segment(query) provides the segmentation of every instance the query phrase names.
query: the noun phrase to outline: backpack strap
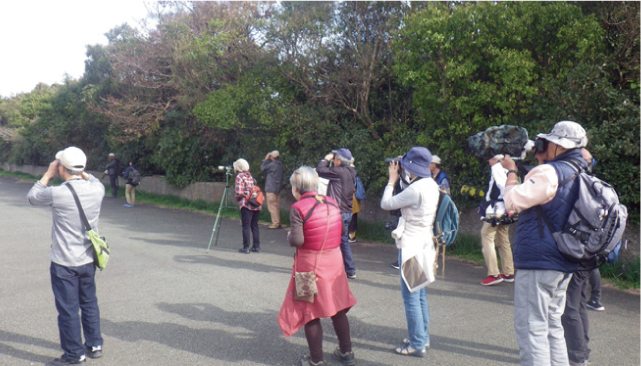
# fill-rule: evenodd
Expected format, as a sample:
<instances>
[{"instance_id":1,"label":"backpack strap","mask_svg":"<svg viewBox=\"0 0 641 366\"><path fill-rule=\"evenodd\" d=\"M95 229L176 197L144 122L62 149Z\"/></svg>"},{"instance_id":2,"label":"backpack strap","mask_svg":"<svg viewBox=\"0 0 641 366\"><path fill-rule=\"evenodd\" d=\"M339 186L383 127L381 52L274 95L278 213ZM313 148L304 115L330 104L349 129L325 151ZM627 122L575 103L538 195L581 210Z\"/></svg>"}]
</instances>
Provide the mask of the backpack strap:
<instances>
[{"instance_id":1,"label":"backpack strap","mask_svg":"<svg viewBox=\"0 0 641 366\"><path fill-rule=\"evenodd\" d=\"M91 229L91 228L85 214L78 197L72 185L67 182L65 185L71 192L73 196L79 211L80 217L86 231L92 230Z\"/></svg>"},{"instance_id":2,"label":"backpack strap","mask_svg":"<svg viewBox=\"0 0 641 366\"><path fill-rule=\"evenodd\" d=\"M314 196L309 196L303 197L303 199L308 198L312 198L316 199L316 202L313 207L309 210L307 214L303 220L303 225L310 218L313 212L316 208L318 206L321 204L326 204L327 206L327 213L329 216L329 205L336 207L338 210L338 206L332 203L326 201L322 196L318 195Z\"/></svg>"}]
</instances>

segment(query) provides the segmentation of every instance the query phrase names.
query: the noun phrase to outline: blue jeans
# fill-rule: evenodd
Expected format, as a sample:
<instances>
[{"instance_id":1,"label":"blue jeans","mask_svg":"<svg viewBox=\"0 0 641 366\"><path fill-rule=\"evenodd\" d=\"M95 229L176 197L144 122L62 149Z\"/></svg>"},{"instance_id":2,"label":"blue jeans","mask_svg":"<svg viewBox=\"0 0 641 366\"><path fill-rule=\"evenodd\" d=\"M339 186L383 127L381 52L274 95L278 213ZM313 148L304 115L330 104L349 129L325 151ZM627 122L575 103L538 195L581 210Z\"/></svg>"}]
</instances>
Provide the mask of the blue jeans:
<instances>
[{"instance_id":1,"label":"blue jeans","mask_svg":"<svg viewBox=\"0 0 641 366\"><path fill-rule=\"evenodd\" d=\"M426 287L414 292L410 292L402 277L399 276L401 284L401 293L403 300L408 328L409 339L411 347L417 350L421 350L425 349L425 345L430 343L428 330L429 322L429 312L426 294ZM402 269L402 264L401 251L399 250L398 258L400 267L399 274Z\"/></svg>"},{"instance_id":2,"label":"blue jeans","mask_svg":"<svg viewBox=\"0 0 641 366\"><path fill-rule=\"evenodd\" d=\"M341 217L343 222L344 232L341 237L341 243L340 247L343 258L345 271L347 275L356 274L355 264L350 245L348 239L348 228L350 223L352 219L352 213L341 213Z\"/></svg>"},{"instance_id":3,"label":"blue jeans","mask_svg":"<svg viewBox=\"0 0 641 366\"><path fill-rule=\"evenodd\" d=\"M96 293L96 289L94 277L95 271L94 263L76 267L66 267L52 262L50 268L51 280L58 316L58 324L61 347L63 349L65 358L76 359L86 354L84 349L103 345L100 329L100 317ZM83 346L81 330L85 338L85 343ZM81 316L77 315L81 310Z\"/></svg>"}]
</instances>

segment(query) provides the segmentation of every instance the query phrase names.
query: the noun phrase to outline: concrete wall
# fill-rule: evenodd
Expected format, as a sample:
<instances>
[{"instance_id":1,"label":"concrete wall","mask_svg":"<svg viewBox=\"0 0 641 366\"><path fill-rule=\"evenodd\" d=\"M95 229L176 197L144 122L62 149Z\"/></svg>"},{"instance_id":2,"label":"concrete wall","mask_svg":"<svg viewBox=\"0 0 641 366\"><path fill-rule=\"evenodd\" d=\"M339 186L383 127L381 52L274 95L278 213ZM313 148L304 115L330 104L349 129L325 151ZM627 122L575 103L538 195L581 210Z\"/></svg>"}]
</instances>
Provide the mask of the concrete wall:
<instances>
[{"instance_id":1,"label":"concrete wall","mask_svg":"<svg viewBox=\"0 0 641 366\"><path fill-rule=\"evenodd\" d=\"M158 194L164 194L177 196L190 200L196 200L201 199L207 202L217 202L221 199L225 184L221 182L209 182L195 183L179 189L171 186L165 183L162 176L147 176L142 179L137 190ZM369 197L361 203L361 212L359 212L358 219L368 221L389 221L394 218L386 211L380 209L380 198L376 197ZM474 209L461 212L459 232L469 234L479 234L482 224ZM27 173L36 176L40 176L46 172L47 167L26 165L2 164L1 168L8 171L18 171ZM288 210L295 201L290 191L286 189L281 191L280 205L281 209ZM109 183L109 178L105 177L101 180L107 187L107 194L110 194ZM102 175L102 171L90 171L94 176L99 177ZM125 180L119 177L121 186L124 186ZM232 181L230 189L234 189Z\"/></svg>"}]
</instances>

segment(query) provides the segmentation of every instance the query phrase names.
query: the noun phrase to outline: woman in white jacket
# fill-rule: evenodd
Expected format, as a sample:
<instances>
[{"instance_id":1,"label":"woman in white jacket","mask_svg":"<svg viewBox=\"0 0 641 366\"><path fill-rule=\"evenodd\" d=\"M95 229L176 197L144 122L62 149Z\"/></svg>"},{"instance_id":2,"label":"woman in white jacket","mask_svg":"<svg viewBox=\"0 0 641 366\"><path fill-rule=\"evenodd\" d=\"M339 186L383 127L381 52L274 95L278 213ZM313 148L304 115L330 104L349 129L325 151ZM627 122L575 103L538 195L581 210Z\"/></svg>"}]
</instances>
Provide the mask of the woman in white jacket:
<instances>
[{"instance_id":1,"label":"woman in white jacket","mask_svg":"<svg viewBox=\"0 0 641 366\"><path fill-rule=\"evenodd\" d=\"M429 150L423 147L414 147L399 160L402 173L399 172L399 163L391 162L389 168L389 181L385 189L380 206L385 210L401 209L402 216L396 229L392 233L399 251L401 292L405 308L409 337L404 339L401 345L394 350L399 354L420 357L424 357L430 342L428 333L429 315L426 293L426 286L434 281L435 248L433 240L433 224L436 213L439 195L438 186L432 178L429 168L432 159ZM399 178L400 174L405 174L401 184L403 191L394 196L392 195L394 186Z\"/></svg>"}]
</instances>

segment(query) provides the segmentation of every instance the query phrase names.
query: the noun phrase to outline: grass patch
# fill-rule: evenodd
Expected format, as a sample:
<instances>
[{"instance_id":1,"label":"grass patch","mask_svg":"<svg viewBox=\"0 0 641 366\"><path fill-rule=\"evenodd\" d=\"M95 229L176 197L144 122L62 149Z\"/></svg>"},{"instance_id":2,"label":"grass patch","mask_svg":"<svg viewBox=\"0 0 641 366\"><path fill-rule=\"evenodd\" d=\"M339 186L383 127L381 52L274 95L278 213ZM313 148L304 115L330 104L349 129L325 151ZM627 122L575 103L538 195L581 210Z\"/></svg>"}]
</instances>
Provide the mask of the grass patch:
<instances>
[{"instance_id":1,"label":"grass patch","mask_svg":"<svg viewBox=\"0 0 641 366\"><path fill-rule=\"evenodd\" d=\"M641 266L639 257L636 257L630 260L623 260L619 259L615 263L602 265L599 269L600 273L603 278L606 278L619 288L624 289L633 288L640 289L640 284Z\"/></svg>"},{"instance_id":2,"label":"grass patch","mask_svg":"<svg viewBox=\"0 0 641 366\"><path fill-rule=\"evenodd\" d=\"M478 264L485 265L485 263L481 248L480 238L476 235L470 234L458 233L458 234L453 244L447 249L446 253L468 260L472 261Z\"/></svg>"}]
</instances>

